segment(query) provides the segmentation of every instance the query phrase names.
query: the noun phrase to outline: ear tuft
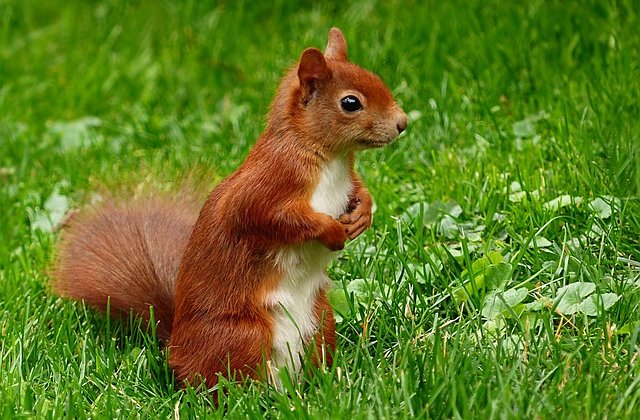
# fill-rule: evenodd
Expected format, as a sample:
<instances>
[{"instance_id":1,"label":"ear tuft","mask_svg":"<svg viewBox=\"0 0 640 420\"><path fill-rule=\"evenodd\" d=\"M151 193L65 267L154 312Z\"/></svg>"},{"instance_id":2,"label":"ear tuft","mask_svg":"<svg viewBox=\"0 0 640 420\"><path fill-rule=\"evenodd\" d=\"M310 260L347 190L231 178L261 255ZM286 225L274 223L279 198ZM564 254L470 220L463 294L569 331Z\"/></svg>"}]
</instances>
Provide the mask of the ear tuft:
<instances>
[{"instance_id":1,"label":"ear tuft","mask_svg":"<svg viewBox=\"0 0 640 420\"><path fill-rule=\"evenodd\" d=\"M343 34L340 29L334 27L330 29L328 42L325 50L325 54L326 58L327 58L339 61L347 61L347 45L346 40Z\"/></svg>"},{"instance_id":2,"label":"ear tuft","mask_svg":"<svg viewBox=\"0 0 640 420\"><path fill-rule=\"evenodd\" d=\"M331 72L321 51L315 48L307 48L302 54L298 67L298 76L302 90L303 100L306 104L313 96L318 88L319 84L327 80L331 77Z\"/></svg>"}]
</instances>

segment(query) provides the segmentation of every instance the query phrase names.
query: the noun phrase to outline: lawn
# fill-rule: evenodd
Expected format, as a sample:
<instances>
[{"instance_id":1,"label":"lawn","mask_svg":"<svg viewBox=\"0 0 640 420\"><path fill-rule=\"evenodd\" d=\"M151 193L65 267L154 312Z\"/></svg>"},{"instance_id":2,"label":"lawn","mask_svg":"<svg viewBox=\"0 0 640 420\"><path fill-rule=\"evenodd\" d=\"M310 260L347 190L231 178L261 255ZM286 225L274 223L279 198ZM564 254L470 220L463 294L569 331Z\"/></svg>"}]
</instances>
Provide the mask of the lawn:
<instances>
[{"instance_id":1,"label":"lawn","mask_svg":"<svg viewBox=\"0 0 640 420\"><path fill-rule=\"evenodd\" d=\"M293 418L503 418L629 418L640 413L640 81L640 8L636 1L418 1L272 2L223 2L89 1L48 2L0 0L0 412L6 417L179 417L211 416ZM186 181L210 189L239 165L264 127L264 117L280 76L307 46L324 47L330 26L344 29L351 60L383 77L410 118L409 127L397 143L383 149L360 153L357 167L375 200L374 226L346 247L328 271L335 284L330 296L338 316L339 352L332 368L306 369L302 382L286 383L282 392L261 383L222 383L218 408L206 391L176 388L163 350L139 323L114 321L81 305L54 297L46 286L59 235L52 228L68 210L96 200L106 192L170 191Z\"/></svg>"}]
</instances>

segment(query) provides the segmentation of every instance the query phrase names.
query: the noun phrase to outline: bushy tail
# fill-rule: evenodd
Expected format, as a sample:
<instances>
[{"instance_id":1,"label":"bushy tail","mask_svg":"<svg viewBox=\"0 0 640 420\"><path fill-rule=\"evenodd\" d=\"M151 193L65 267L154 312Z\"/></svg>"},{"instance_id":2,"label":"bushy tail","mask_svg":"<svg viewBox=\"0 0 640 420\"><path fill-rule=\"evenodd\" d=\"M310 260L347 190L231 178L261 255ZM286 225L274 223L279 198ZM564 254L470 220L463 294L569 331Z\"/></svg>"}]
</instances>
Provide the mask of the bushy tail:
<instances>
[{"instance_id":1,"label":"bushy tail","mask_svg":"<svg viewBox=\"0 0 640 420\"><path fill-rule=\"evenodd\" d=\"M155 318L158 323L157 336L163 340L169 337L173 318L175 282L183 252L197 218L200 203L186 201L185 197L167 198L157 197L153 198L135 199L122 204L112 200L98 206L84 210L70 220L64 229L53 273L52 288L58 294L72 299L81 300L98 309L106 310L108 302L112 313L128 315L131 310L145 320L149 319L149 307L153 305Z\"/></svg>"}]
</instances>

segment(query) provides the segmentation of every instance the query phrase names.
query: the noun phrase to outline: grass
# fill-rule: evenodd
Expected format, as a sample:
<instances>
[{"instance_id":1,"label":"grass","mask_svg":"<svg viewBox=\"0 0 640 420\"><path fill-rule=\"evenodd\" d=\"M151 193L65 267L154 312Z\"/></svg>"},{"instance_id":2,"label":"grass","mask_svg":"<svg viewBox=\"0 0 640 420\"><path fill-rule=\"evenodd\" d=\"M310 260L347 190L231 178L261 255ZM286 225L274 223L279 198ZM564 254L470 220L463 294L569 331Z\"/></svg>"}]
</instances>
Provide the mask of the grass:
<instances>
[{"instance_id":1,"label":"grass","mask_svg":"<svg viewBox=\"0 0 640 420\"><path fill-rule=\"evenodd\" d=\"M640 412L640 375L638 337L640 322L640 66L639 9L634 1L462 2L361 1L317 4L225 2L215 7L195 2L47 2L0 0L0 393L3 416L72 417L266 416L277 418L324 417L630 418ZM69 208L91 201L99 190L152 188L167 190L193 172L211 174L201 181L210 188L240 163L264 126L264 117L279 77L307 46L324 46L330 25L345 30L352 60L382 76L411 117L409 129L394 146L361 154L357 165L377 204L373 227L345 249L329 271L336 284L331 298L339 315L339 353L334 367L305 373L304 380L278 392L260 383L222 384L221 406L216 409L206 391L176 390L162 350L140 324L113 321L78 304L57 299L47 291L47 273L58 237L49 228Z\"/></svg>"}]
</instances>

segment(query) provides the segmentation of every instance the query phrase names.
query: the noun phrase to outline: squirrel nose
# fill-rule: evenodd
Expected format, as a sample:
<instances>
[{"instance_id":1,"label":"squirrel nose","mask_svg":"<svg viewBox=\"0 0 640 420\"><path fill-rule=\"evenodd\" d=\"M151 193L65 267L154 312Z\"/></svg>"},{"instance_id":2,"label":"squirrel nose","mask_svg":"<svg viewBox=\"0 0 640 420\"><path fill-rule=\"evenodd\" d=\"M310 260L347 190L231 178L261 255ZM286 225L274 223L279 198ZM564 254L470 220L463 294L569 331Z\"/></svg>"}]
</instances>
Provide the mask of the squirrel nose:
<instances>
[{"instance_id":1,"label":"squirrel nose","mask_svg":"<svg viewBox=\"0 0 640 420\"><path fill-rule=\"evenodd\" d=\"M399 134L403 132L406 129L407 125L407 118L406 114L402 113L401 117L398 120L396 126Z\"/></svg>"}]
</instances>

